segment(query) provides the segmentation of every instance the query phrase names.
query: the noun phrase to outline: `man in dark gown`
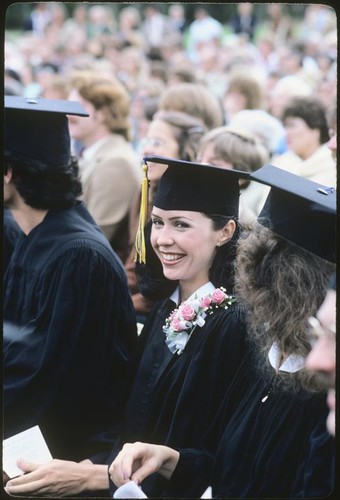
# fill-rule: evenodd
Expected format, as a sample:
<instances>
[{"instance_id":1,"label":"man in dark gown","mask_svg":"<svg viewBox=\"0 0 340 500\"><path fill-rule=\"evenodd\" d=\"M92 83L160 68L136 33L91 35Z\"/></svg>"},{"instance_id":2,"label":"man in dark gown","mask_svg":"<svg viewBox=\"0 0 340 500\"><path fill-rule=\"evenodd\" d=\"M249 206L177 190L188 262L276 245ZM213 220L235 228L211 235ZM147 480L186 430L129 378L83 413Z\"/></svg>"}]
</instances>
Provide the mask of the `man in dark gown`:
<instances>
[{"instance_id":1,"label":"man in dark gown","mask_svg":"<svg viewBox=\"0 0 340 500\"><path fill-rule=\"evenodd\" d=\"M4 438L8 437L38 424L53 457L74 460L80 460L99 451L115 430L125 398L125 385L128 360L137 339L135 316L123 268L120 261L82 202L76 200L81 193L77 164L71 156L67 114L87 115L78 103L40 99L32 101L17 97L5 97L5 149L4 200L22 230L4 278L4 328L3 351L4 373Z\"/></svg>"}]
</instances>

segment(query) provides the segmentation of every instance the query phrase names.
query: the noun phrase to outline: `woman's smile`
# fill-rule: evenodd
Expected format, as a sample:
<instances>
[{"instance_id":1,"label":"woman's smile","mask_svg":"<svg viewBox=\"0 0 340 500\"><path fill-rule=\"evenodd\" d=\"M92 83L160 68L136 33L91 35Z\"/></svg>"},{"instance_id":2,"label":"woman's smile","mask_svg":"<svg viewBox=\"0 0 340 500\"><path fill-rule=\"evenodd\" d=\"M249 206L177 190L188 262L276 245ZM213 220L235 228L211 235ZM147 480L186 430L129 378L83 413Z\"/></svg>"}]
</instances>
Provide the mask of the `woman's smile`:
<instances>
[{"instance_id":1,"label":"woman's smile","mask_svg":"<svg viewBox=\"0 0 340 500\"><path fill-rule=\"evenodd\" d=\"M185 258L185 254L172 253L168 253L160 252L161 259L165 266L166 265L173 265L177 263L179 261L183 259L184 256Z\"/></svg>"}]
</instances>

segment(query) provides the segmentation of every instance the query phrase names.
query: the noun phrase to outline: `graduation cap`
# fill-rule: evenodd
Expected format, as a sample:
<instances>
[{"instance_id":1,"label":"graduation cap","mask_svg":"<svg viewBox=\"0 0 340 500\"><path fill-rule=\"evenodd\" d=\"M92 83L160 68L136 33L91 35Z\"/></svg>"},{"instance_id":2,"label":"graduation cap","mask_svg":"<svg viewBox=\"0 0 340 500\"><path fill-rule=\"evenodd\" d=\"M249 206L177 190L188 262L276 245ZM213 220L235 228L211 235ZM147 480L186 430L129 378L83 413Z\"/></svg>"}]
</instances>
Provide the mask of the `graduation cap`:
<instances>
[{"instance_id":1,"label":"graduation cap","mask_svg":"<svg viewBox=\"0 0 340 500\"><path fill-rule=\"evenodd\" d=\"M147 184L147 162L151 162L169 165L159 181L153 205L165 210L184 210L238 217L239 199L240 194L239 179L249 179L249 173L241 171L212 166L207 164L197 163L152 155L143 157L145 177L142 186L141 216L139 230L137 234L136 243L137 256L141 262L145 262L145 255L142 250L143 244L143 231L146 221L147 210L145 189Z\"/></svg>"},{"instance_id":2,"label":"graduation cap","mask_svg":"<svg viewBox=\"0 0 340 500\"><path fill-rule=\"evenodd\" d=\"M273 232L328 261L335 262L336 234L336 188L325 186L268 164L249 175L250 179L272 187L257 220L263 225L270 228Z\"/></svg>"},{"instance_id":3,"label":"graduation cap","mask_svg":"<svg viewBox=\"0 0 340 500\"><path fill-rule=\"evenodd\" d=\"M40 161L52 166L67 165L70 159L70 137L69 133L67 115L89 116L79 102L59 99L31 98L12 96L5 96L4 150L6 155L20 156Z\"/></svg>"}]
</instances>

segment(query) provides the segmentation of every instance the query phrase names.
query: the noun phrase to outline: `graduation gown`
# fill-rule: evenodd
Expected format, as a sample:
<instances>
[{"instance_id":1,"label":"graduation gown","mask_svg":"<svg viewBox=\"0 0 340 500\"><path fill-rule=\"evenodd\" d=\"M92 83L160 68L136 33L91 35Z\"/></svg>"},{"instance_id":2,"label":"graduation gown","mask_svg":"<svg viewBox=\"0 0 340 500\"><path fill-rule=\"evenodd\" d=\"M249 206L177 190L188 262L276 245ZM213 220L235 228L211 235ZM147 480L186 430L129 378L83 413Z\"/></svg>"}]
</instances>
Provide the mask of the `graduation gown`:
<instances>
[{"instance_id":1,"label":"graduation gown","mask_svg":"<svg viewBox=\"0 0 340 500\"><path fill-rule=\"evenodd\" d=\"M327 432L325 424L328 411L325 395L308 392L302 389L295 392L282 388L276 382L274 369L270 379L256 368L256 358L251 351L244 361L225 400L218 418L219 423L203 441L204 445L201 450L181 450L181 458L170 482L172 490L178 493L182 490L182 496L193 497L201 494L207 486L212 485L212 498L311 498L328 496L332 491L334 476L334 438Z\"/></svg>"},{"instance_id":2,"label":"graduation gown","mask_svg":"<svg viewBox=\"0 0 340 500\"><path fill-rule=\"evenodd\" d=\"M39 425L54 458L79 460L104 447L114 434L100 434L104 430L117 432L116 426L121 417L121 410L126 398L125 386L128 359L137 341L135 316L122 265L82 202L77 202L73 208L50 210L42 222L27 235L23 234L17 244L5 276L4 318L5 322L3 349L4 371L4 436L8 437L35 425ZM91 440L97 434L96 443Z\"/></svg>"},{"instance_id":3,"label":"graduation gown","mask_svg":"<svg viewBox=\"0 0 340 500\"><path fill-rule=\"evenodd\" d=\"M226 391L240 364L246 348L245 335L246 331L243 314L238 305L234 303L227 309L219 309L207 317L204 327L196 327L181 355L172 354L165 342L165 334L162 330L165 320L176 306L172 301L166 300L159 306L155 306L142 330L132 383L124 419L124 426L120 442L108 459L110 464L124 443L138 441L163 444L173 447L182 446L197 446L219 407ZM154 475L143 482L143 491L149 496L161 497L166 484L160 476ZM115 487L111 484L112 492Z\"/></svg>"}]
</instances>

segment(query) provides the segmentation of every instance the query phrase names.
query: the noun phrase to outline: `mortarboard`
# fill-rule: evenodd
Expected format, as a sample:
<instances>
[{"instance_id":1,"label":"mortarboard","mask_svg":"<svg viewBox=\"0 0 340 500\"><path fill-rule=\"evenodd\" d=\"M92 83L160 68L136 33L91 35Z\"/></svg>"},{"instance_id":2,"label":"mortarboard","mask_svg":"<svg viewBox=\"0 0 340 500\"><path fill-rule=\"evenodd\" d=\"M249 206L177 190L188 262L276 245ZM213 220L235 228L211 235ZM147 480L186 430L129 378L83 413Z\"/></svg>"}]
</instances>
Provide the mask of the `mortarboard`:
<instances>
[{"instance_id":1,"label":"mortarboard","mask_svg":"<svg viewBox=\"0 0 340 500\"><path fill-rule=\"evenodd\" d=\"M165 210L184 210L238 217L239 199L240 193L239 178L248 179L249 173L241 171L175 159L152 155L143 157L145 173L148 161L168 165L159 182L155 196L154 205ZM143 192L142 194L141 215L144 210L136 240L137 254L142 254L140 237L146 221L146 210L143 206Z\"/></svg>"},{"instance_id":2,"label":"mortarboard","mask_svg":"<svg viewBox=\"0 0 340 500\"><path fill-rule=\"evenodd\" d=\"M336 188L325 186L268 164L249 175L250 179L272 187L257 220L263 225L270 228L275 233L320 257L335 263L336 243Z\"/></svg>"},{"instance_id":3,"label":"mortarboard","mask_svg":"<svg viewBox=\"0 0 340 500\"><path fill-rule=\"evenodd\" d=\"M239 186L239 178L249 178L249 173L242 171L213 166L206 164L192 162L156 156L147 156L143 158L146 165L149 160L156 163L168 164L169 168L164 173L161 178L156 193L154 203L157 207L167 210L182 210L197 211L206 213L233 216L238 217L238 212L240 191Z\"/></svg>"},{"instance_id":4,"label":"mortarboard","mask_svg":"<svg viewBox=\"0 0 340 500\"><path fill-rule=\"evenodd\" d=\"M68 127L67 115L89 116L79 102L59 99L31 98L12 96L5 96L4 148L6 155L20 156L42 162L52 166L67 165L70 159L70 137Z\"/></svg>"}]
</instances>

